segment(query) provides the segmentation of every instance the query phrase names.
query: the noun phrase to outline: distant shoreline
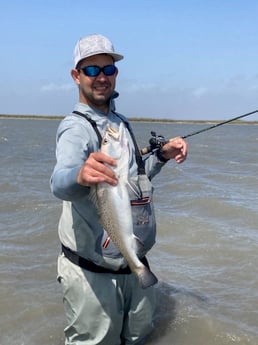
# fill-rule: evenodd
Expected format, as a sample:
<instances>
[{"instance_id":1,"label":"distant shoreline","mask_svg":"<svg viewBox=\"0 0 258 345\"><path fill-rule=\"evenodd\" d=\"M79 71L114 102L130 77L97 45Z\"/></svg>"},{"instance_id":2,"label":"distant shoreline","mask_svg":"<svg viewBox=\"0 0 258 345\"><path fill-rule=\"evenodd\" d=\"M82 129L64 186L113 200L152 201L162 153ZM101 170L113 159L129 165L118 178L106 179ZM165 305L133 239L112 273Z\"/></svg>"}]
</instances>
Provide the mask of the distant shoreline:
<instances>
[{"instance_id":1,"label":"distant shoreline","mask_svg":"<svg viewBox=\"0 0 258 345\"><path fill-rule=\"evenodd\" d=\"M131 117L133 118L129 118L128 117L129 121L136 122L149 122L170 123L183 123L188 124L186 123L207 124L215 124L228 120L183 120L169 119L147 118L137 118ZM63 116L58 116L52 115L54 116L40 115L24 115L0 114L0 119L19 119L48 120L61 120L65 117ZM258 125L258 121L251 121L235 120L237 121L232 121L232 124L247 124Z\"/></svg>"}]
</instances>

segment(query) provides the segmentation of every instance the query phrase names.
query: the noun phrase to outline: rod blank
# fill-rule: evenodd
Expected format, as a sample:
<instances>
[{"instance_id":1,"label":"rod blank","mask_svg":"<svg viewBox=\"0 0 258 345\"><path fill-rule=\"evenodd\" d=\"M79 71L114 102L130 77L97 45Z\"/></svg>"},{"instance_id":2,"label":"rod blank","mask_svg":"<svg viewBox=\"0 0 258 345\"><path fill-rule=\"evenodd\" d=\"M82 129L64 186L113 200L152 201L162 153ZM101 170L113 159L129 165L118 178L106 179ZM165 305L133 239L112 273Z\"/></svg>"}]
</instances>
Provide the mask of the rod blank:
<instances>
[{"instance_id":1,"label":"rod blank","mask_svg":"<svg viewBox=\"0 0 258 345\"><path fill-rule=\"evenodd\" d=\"M253 114L257 112L258 112L258 110L256 110L251 112L235 117L230 119L226 121L221 122L216 124L202 129L191 133L187 135L181 137L184 139L198 134L212 129L220 126L231 122L245 117Z\"/></svg>"}]
</instances>

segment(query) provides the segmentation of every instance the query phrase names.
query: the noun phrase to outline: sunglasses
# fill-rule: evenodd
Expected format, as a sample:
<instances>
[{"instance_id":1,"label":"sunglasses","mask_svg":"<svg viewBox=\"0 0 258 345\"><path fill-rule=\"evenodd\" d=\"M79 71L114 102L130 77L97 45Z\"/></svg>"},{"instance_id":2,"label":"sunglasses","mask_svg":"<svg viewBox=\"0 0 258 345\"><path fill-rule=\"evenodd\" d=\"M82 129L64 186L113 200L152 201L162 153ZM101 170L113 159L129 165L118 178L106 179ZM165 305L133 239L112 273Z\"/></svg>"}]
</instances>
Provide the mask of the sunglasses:
<instances>
[{"instance_id":1,"label":"sunglasses","mask_svg":"<svg viewBox=\"0 0 258 345\"><path fill-rule=\"evenodd\" d=\"M107 65L103 67L95 66L88 66L78 69L81 70L82 70L85 75L91 77L96 77L102 72L103 72L105 76L111 76L115 74L117 69L115 65Z\"/></svg>"}]
</instances>

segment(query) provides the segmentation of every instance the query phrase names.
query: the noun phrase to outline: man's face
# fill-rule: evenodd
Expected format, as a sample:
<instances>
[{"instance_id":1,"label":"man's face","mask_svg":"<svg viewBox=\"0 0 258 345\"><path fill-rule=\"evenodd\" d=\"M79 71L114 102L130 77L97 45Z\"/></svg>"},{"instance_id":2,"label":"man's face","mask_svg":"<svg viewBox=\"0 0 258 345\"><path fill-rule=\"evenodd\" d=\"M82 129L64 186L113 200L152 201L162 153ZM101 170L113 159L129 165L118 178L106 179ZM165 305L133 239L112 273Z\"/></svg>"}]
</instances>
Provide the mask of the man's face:
<instances>
[{"instance_id":1,"label":"man's face","mask_svg":"<svg viewBox=\"0 0 258 345\"><path fill-rule=\"evenodd\" d=\"M107 112L109 108L109 101L112 94L115 88L116 77L119 71L115 71L114 75L108 76L101 71L99 75L93 77L85 75L82 69L88 66L95 66L102 67L114 64L113 59L111 56L104 54L99 54L85 59L79 63L78 70L72 70L71 74L73 78L79 87L80 91L80 102L85 103L102 111Z\"/></svg>"}]
</instances>

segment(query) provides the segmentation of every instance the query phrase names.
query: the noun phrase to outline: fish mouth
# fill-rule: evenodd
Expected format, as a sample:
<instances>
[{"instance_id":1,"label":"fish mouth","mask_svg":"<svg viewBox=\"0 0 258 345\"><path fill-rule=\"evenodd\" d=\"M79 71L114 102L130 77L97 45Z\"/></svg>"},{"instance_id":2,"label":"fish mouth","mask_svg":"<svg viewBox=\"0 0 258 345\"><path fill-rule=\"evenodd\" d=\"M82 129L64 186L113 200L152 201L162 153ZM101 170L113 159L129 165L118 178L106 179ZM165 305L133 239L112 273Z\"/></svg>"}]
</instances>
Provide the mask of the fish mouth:
<instances>
[{"instance_id":1,"label":"fish mouth","mask_svg":"<svg viewBox=\"0 0 258 345\"><path fill-rule=\"evenodd\" d=\"M112 127L107 125L105 134L102 140L102 145L104 146L108 145L108 144L110 140L111 139L115 141L119 141L120 136L120 132Z\"/></svg>"},{"instance_id":2,"label":"fish mouth","mask_svg":"<svg viewBox=\"0 0 258 345\"><path fill-rule=\"evenodd\" d=\"M113 139L118 140L119 138L119 134L120 134L118 130L117 130L112 127L108 127L107 130L108 133Z\"/></svg>"}]
</instances>

